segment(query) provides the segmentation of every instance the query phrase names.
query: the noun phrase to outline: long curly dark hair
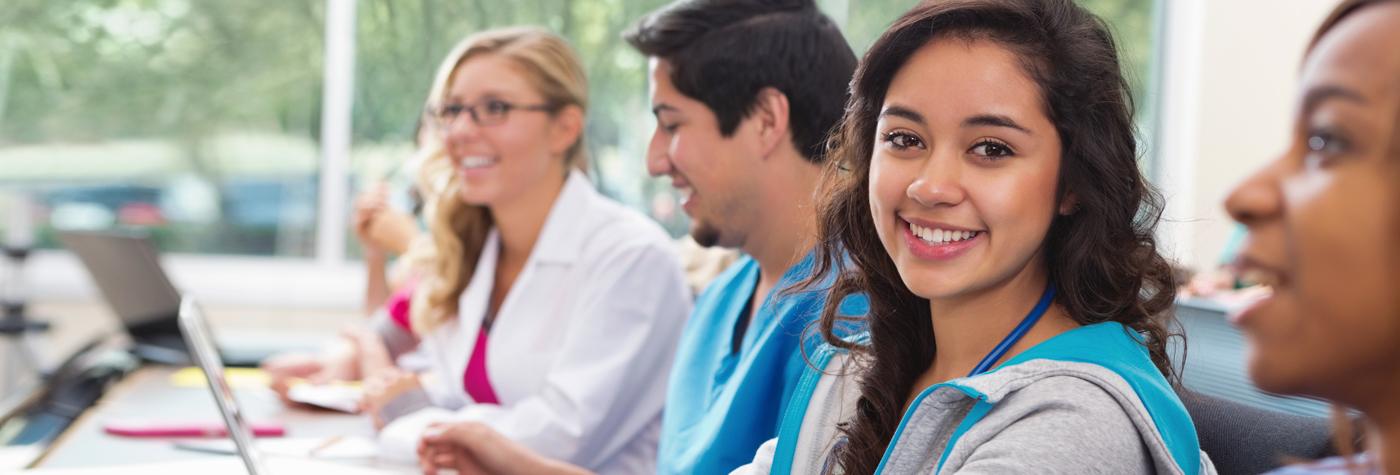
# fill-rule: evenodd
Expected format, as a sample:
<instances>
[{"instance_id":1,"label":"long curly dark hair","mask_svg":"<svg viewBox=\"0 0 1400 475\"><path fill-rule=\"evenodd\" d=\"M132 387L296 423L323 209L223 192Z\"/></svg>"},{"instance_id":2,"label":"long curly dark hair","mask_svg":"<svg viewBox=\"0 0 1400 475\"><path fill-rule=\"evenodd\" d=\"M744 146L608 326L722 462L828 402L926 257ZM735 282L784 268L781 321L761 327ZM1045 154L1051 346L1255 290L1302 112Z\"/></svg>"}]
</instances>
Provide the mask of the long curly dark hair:
<instances>
[{"instance_id":1,"label":"long curly dark hair","mask_svg":"<svg viewBox=\"0 0 1400 475\"><path fill-rule=\"evenodd\" d=\"M847 474L873 473L893 435L916 378L931 365L936 351L928 301L910 292L877 235L869 202L869 174L879 112L893 77L916 51L936 38L951 37L995 42L1016 54L1040 90L1048 118L1054 123L1062 142L1057 201L1073 192L1078 211L1054 218L1043 246L1048 275L1057 288L1056 302L1080 325L1114 320L1140 333L1155 365L1173 384L1178 381L1165 349L1168 338L1179 335L1170 312L1176 287L1169 263L1159 252L1153 233L1162 211L1162 198L1148 183L1138 167L1132 102L1111 33L1103 21L1070 0L934 0L921 3L901 17L868 50L855 75L842 124L833 137L819 208L818 257L813 277L838 273L818 327L826 341L858 355L861 394L855 415L839 428L849 441L835 458ZM847 296L864 293L869 299L869 344L856 344L837 336L850 317L838 315L838 304Z\"/></svg>"}]
</instances>

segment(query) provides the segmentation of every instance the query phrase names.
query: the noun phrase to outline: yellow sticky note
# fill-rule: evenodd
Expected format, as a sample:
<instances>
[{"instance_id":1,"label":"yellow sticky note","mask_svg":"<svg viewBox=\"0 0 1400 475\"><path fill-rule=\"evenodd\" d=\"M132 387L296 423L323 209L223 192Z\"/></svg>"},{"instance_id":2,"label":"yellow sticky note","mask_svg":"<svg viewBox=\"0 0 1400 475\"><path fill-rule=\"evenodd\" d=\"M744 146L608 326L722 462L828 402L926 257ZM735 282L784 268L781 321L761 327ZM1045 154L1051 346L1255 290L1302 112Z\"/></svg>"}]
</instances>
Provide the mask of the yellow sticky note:
<instances>
[{"instance_id":1,"label":"yellow sticky note","mask_svg":"<svg viewBox=\"0 0 1400 475\"><path fill-rule=\"evenodd\" d=\"M225 377L231 388L267 387L269 383L269 378L261 369L253 368L226 368ZM187 367L174 372L170 377L170 383L177 387L207 387L207 381L202 370L197 367Z\"/></svg>"}]
</instances>

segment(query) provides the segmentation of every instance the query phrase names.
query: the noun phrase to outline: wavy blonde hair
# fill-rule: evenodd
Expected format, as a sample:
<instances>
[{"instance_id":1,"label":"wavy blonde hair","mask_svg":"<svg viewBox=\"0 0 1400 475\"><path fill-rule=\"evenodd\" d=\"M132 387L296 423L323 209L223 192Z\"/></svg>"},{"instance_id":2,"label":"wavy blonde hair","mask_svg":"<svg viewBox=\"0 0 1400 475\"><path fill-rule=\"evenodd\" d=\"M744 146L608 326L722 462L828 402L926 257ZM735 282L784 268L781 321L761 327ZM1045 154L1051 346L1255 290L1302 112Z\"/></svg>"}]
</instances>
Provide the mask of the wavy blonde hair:
<instances>
[{"instance_id":1,"label":"wavy blonde hair","mask_svg":"<svg viewBox=\"0 0 1400 475\"><path fill-rule=\"evenodd\" d=\"M459 298L472 276L494 220L485 206L469 204L458 198L461 184L452 171L454 166L439 144L422 166L420 181L428 186L429 194L438 198L426 212L436 255L436 261L415 293L411 307L410 321L415 332L423 335L457 315ZM528 82L556 112L573 105L586 113L588 96L588 85L581 61L565 39L543 29L531 27L512 27L485 31L468 36L455 46L442 63L436 75L428 101L432 104L444 99L459 66L475 56L495 55L512 61L524 72ZM581 136L565 153L565 169L585 169L587 162L585 139Z\"/></svg>"}]
</instances>

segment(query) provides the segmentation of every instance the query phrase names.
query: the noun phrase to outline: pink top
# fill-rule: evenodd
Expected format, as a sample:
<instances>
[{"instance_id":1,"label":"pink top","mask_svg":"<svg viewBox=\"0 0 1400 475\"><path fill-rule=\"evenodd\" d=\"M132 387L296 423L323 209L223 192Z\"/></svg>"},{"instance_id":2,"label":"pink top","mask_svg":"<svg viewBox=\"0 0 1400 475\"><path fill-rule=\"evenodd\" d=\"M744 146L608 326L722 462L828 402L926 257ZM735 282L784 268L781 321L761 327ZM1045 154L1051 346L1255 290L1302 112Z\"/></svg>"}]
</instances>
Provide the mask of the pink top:
<instances>
[{"instance_id":1,"label":"pink top","mask_svg":"<svg viewBox=\"0 0 1400 475\"><path fill-rule=\"evenodd\" d=\"M485 328L481 328L464 376L464 387L469 396L477 403L500 404L487 375L486 364L487 333ZM386 302L385 306L392 321L405 331L412 332L410 321L410 304L413 293L419 282L415 277L394 292Z\"/></svg>"},{"instance_id":2,"label":"pink top","mask_svg":"<svg viewBox=\"0 0 1400 475\"><path fill-rule=\"evenodd\" d=\"M410 305L413 294L419 282L417 278L411 278L391 295L384 305L392 321L399 327L405 331L412 333L410 321Z\"/></svg>"},{"instance_id":3,"label":"pink top","mask_svg":"<svg viewBox=\"0 0 1400 475\"><path fill-rule=\"evenodd\" d=\"M476 344L470 358L464 377L464 385L467 393L476 403L493 404L500 404L488 377L486 363L487 337L486 329L482 328L479 332Z\"/></svg>"}]
</instances>

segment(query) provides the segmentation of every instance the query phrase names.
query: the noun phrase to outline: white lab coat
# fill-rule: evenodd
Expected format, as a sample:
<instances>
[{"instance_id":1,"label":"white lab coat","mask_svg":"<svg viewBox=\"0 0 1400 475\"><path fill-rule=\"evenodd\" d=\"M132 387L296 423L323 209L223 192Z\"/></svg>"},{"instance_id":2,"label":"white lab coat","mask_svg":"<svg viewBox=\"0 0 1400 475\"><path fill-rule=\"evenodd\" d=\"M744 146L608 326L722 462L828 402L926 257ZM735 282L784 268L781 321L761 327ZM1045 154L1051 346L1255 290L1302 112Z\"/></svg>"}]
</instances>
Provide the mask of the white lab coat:
<instances>
[{"instance_id":1,"label":"white lab coat","mask_svg":"<svg viewBox=\"0 0 1400 475\"><path fill-rule=\"evenodd\" d=\"M654 473L661 415L673 353L692 304L680 262L669 236L652 220L600 195L581 173L573 172L555 202L535 246L499 310L488 337L487 374L501 405L474 404L464 390L462 379L492 292L499 240L494 229L487 240L474 275L460 298L460 317L423 336L422 347L432 363L433 375L424 386L436 406L396 420L380 434L385 450L394 458L411 457L423 430L432 422L467 420L482 422L545 456L579 465L603 473Z\"/></svg>"}]
</instances>

